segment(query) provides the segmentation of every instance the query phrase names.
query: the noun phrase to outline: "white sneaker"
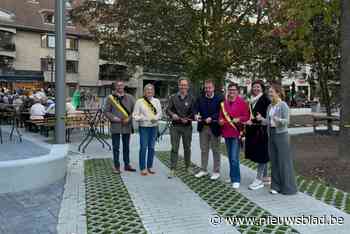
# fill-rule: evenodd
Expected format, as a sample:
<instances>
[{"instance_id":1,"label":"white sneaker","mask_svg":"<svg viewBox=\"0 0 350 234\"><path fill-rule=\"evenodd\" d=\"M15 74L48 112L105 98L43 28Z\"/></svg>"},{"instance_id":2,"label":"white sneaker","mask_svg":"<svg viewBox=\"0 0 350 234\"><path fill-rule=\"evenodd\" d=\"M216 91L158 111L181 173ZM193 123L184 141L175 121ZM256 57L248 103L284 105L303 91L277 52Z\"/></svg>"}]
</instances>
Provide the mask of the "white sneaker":
<instances>
[{"instance_id":1,"label":"white sneaker","mask_svg":"<svg viewBox=\"0 0 350 234\"><path fill-rule=\"evenodd\" d=\"M237 189L240 187L240 183L236 182L232 184L232 188Z\"/></svg>"},{"instance_id":2,"label":"white sneaker","mask_svg":"<svg viewBox=\"0 0 350 234\"><path fill-rule=\"evenodd\" d=\"M211 177L209 178L212 180L216 180L220 178L220 174L218 173L213 173Z\"/></svg>"},{"instance_id":3,"label":"white sneaker","mask_svg":"<svg viewBox=\"0 0 350 234\"><path fill-rule=\"evenodd\" d=\"M274 195L278 194L278 191L272 189L271 188L270 193Z\"/></svg>"},{"instance_id":4,"label":"white sneaker","mask_svg":"<svg viewBox=\"0 0 350 234\"><path fill-rule=\"evenodd\" d=\"M204 176L208 175L208 172L204 171L201 171L195 175L196 178L200 178Z\"/></svg>"},{"instance_id":5,"label":"white sneaker","mask_svg":"<svg viewBox=\"0 0 350 234\"><path fill-rule=\"evenodd\" d=\"M252 184L251 184L247 187L251 190L256 190L264 187L264 185L263 181L259 180L260 179L255 179Z\"/></svg>"},{"instance_id":6,"label":"white sneaker","mask_svg":"<svg viewBox=\"0 0 350 234\"><path fill-rule=\"evenodd\" d=\"M232 183L231 180L232 179L225 179L225 183Z\"/></svg>"}]
</instances>

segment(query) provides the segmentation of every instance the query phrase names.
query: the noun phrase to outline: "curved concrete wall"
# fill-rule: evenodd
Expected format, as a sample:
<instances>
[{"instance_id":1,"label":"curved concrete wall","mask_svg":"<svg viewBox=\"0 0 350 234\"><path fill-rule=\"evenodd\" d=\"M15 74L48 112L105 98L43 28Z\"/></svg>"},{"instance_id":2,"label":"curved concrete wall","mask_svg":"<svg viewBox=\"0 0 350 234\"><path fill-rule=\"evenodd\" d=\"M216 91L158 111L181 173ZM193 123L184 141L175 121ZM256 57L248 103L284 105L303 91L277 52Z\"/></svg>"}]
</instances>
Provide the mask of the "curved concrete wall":
<instances>
[{"instance_id":1,"label":"curved concrete wall","mask_svg":"<svg viewBox=\"0 0 350 234\"><path fill-rule=\"evenodd\" d=\"M66 172L67 159L66 158L68 151L68 145L53 145L49 154L42 156L26 159L7 161L0 161L0 193L10 193L34 189L46 186L55 182L65 176Z\"/></svg>"}]
</instances>

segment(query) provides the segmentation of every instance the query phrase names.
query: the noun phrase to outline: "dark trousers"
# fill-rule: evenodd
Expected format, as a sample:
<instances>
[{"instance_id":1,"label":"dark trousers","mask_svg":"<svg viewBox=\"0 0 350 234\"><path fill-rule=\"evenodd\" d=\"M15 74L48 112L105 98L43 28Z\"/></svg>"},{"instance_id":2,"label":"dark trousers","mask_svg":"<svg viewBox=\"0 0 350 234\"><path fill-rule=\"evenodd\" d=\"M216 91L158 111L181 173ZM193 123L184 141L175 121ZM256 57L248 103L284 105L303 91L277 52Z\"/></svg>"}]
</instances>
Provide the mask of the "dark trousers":
<instances>
[{"instance_id":1,"label":"dark trousers","mask_svg":"<svg viewBox=\"0 0 350 234\"><path fill-rule=\"evenodd\" d=\"M297 189L294 171L293 161L290 146L288 133L276 133L276 129L270 129L269 144L270 157L271 167L271 189L278 191L283 194L293 194L297 193Z\"/></svg>"},{"instance_id":2,"label":"dark trousers","mask_svg":"<svg viewBox=\"0 0 350 234\"><path fill-rule=\"evenodd\" d=\"M112 134L112 138L113 154L114 165L117 169L118 168L120 167L119 156L120 141L120 137L122 138L123 152L123 156L124 166L128 166L130 163L130 155L129 157L130 151L130 146L129 148L130 142L130 134Z\"/></svg>"},{"instance_id":3,"label":"dark trousers","mask_svg":"<svg viewBox=\"0 0 350 234\"><path fill-rule=\"evenodd\" d=\"M192 126L173 125L170 130L171 144L171 152L170 163L171 161L170 169L175 170L177 165L178 159L178 154L180 142L180 141L182 137L182 142L184 150L184 159L186 168L189 168L191 163L191 152L192 130Z\"/></svg>"}]
</instances>

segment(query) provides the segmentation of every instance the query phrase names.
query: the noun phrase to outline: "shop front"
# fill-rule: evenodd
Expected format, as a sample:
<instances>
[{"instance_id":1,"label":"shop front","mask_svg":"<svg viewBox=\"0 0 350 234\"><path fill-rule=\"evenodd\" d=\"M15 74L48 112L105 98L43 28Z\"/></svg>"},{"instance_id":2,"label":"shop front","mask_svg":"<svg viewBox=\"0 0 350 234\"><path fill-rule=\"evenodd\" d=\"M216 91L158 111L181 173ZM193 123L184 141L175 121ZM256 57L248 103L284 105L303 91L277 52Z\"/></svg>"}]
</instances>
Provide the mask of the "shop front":
<instances>
[{"instance_id":1,"label":"shop front","mask_svg":"<svg viewBox=\"0 0 350 234\"><path fill-rule=\"evenodd\" d=\"M44 88L44 77L42 72L40 71L29 71L19 70L15 70L13 71L4 73L0 73L0 89L4 88L8 89L12 91L21 89L22 90L35 91Z\"/></svg>"}]
</instances>

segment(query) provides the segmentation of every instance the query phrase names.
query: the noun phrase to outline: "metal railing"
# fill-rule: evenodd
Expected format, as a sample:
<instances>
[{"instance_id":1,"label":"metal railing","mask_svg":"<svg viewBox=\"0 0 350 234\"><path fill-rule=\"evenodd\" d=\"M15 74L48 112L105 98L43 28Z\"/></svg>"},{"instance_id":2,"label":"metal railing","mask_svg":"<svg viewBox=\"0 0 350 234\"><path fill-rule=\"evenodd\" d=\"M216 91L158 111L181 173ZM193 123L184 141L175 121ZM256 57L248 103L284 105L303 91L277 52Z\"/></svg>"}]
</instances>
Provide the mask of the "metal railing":
<instances>
[{"instance_id":1,"label":"metal railing","mask_svg":"<svg viewBox=\"0 0 350 234\"><path fill-rule=\"evenodd\" d=\"M0 51L7 51L14 52L16 49L16 45L13 43L1 43L0 46Z\"/></svg>"}]
</instances>

